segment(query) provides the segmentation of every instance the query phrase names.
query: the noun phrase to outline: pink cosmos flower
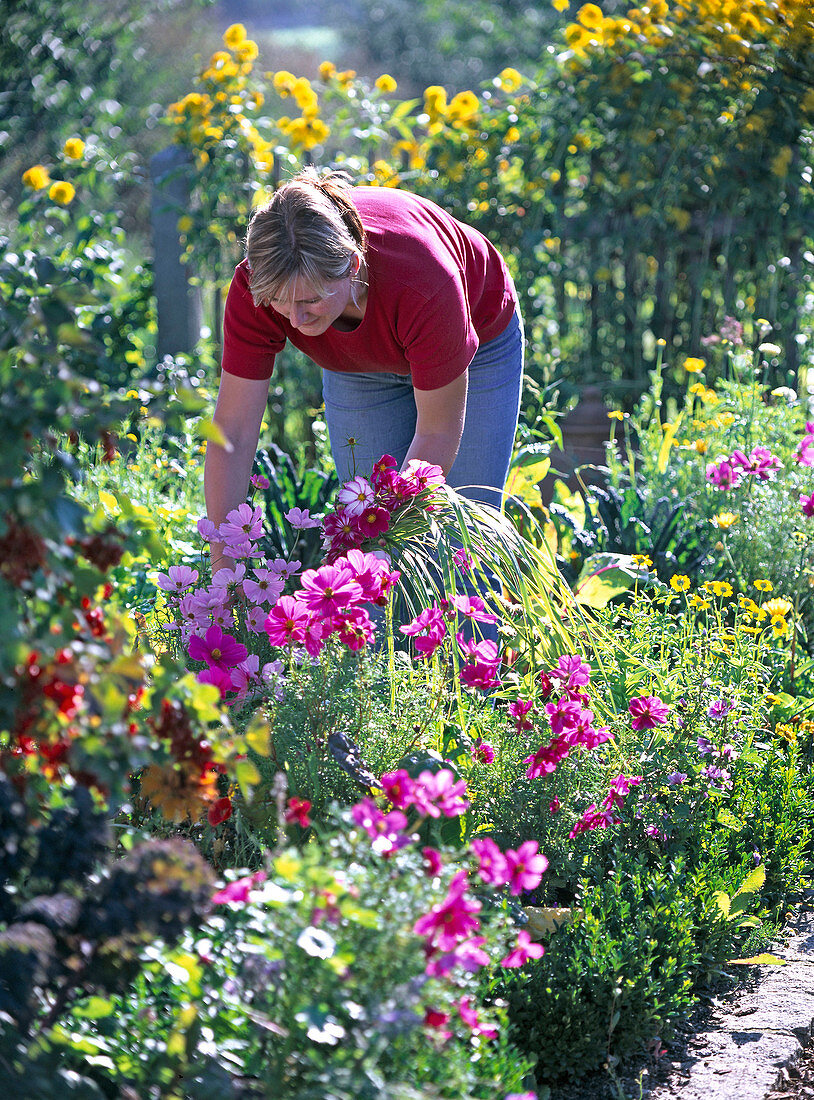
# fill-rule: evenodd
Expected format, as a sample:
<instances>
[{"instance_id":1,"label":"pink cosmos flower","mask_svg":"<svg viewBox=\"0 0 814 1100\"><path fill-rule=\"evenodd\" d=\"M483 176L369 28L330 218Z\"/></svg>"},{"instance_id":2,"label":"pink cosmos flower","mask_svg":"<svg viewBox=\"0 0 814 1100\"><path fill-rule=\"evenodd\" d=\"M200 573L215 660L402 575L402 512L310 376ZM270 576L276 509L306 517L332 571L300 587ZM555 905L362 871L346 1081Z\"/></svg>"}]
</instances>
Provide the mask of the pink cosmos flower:
<instances>
[{"instance_id":1,"label":"pink cosmos flower","mask_svg":"<svg viewBox=\"0 0 814 1100\"><path fill-rule=\"evenodd\" d=\"M800 493L799 501L803 515L810 518L814 517L814 492L809 496Z\"/></svg>"},{"instance_id":2,"label":"pink cosmos flower","mask_svg":"<svg viewBox=\"0 0 814 1100\"><path fill-rule=\"evenodd\" d=\"M195 661L204 661L210 667L214 666L226 670L238 664L248 656L247 648L230 635L223 632L219 626L213 624L206 632L203 638L196 636L191 637L188 646L188 652L191 659Z\"/></svg>"},{"instance_id":3,"label":"pink cosmos flower","mask_svg":"<svg viewBox=\"0 0 814 1100\"><path fill-rule=\"evenodd\" d=\"M510 878L509 864L504 854L495 841L488 837L473 839L470 844L470 849L477 857L479 861L477 873L484 882L499 887L506 885Z\"/></svg>"},{"instance_id":4,"label":"pink cosmos flower","mask_svg":"<svg viewBox=\"0 0 814 1100\"><path fill-rule=\"evenodd\" d=\"M534 754L526 758L521 762L529 764L526 775L530 779L543 777L554 772L561 761L569 755L571 747L565 737L556 737L548 744L541 745Z\"/></svg>"},{"instance_id":5,"label":"pink cosmos flower","mask_svg":"<svg viewBox=\"0 0 814 1100\"><path fill-rule=\"evenodd\" d=\"M268 479L263 475L255 474L250 477L250 485L256 489L264 490L268 488L270 483Z\"/></svg>"},{"instance_id":6,"label":"pink cosmos flower","mask_svg":"<svg viewBox=\"0 0 814 1100\"><path fill-rule=\"evenodd\" d=\"M449 602L459 614L474 622L497 623L498 615L487 612L482 599L465 595L453 595L449 597Z\"/></svg>"},{"instance_id":7,"label":"pink cosmos flower","mask_svg":"<svg viewBox=\"0 0 814 1100\"><path fill-rule=\"evenodd\" d=\"M783 464L778 457L773 455L767 447L758 446L752 450L748 456L744 452L737 450L732 454L729 461L734 466L741 467L748 476L754 476L763 481L774 480L778 470L783 468Z\"/></svg>"},{"instance_id":8,"label":"pink cosmos flower","mask_svg":"<svg viewBox=\"0 0 814 1100\"><path fill-rule=\"evenodd\" d=\"M254 571L254 576L246 579L243 583L243 591L247 599L255 604L264 604L275 603L279 598L284 588L285 583L278 573L266 568L256 567Z\"/></svg>"},{"instance_id":9,"label":"pink cosmos flower","mask_svg":"<svg viewBox=\"0 0 814 1100\"><path fill-rule=\"evenodd\" d=\"M171 566L166 573L158 573L158 586L163 590L174 594L178 594L195 583L199 577L198 571L188 566Z\"/></svg>"},{"instance_id":10,"label":"pink cosmos flower","mask_svg":"<svg viewBox=\"0 0 814 1100\"><path fill-rule=\"evenodd\" d=\"M390 514L386 508L381 506L371 505L364 510L357 518L357 529L362 539L367 540L378 536L387 532L390 526Z\"/></svg>"},{"instance_id":11,"label":"pink cosmos flower","mask_svg":"<svg viewBox=\"0 0 814 1100\"><path fill-rule=\"evenodd\" d=\"M455 635L462 654L467 662L461 669L459 677L462 684L487 690L498 686L501 682L495 675L500 662L500 658L496 642L490 639L478 642L466 639L460 632Z\"/></svg>"},{"instance_id":12,"label":"pink cosmos flower","mask_svg":"<svg viewBox=\"0 0 814 1100\"><path fill-rule=\"evenodd\" d=\"M266 880L267 876L265 871L259 871L230 883L213 895L211 900L213 904L226 904L233 903L244 904L249 901L251 890L256 886Z\"/></svg>"},{"instance_id":13,"label":"pink cosmos flower","mask_svg":"<svg viewBox=\"0 0 814 1100\"><path fill-rule=\"evenodd\" d=\"M480 929L480 922L477 916L482 907L480 901L466 896L467 872L461 869L453 878L449 886L447 896L427 913L416 921L413 927L414 934L425 937L429 948L446 952L454 949L458 943Z\"/></svg>"},{"instance_id":14,"label":"pink cosmos flower","mask_svg":"<svg viewBox=\"0 0 814 1100\"><path fill-rule=\"evenodd\" d=\"M197 529L200 536L205 542L209 542L217 540L218 536L218 526L204 516L197 521Z\"/></svg>"},{"instance_id":15,"label":"pink cosmos flower","mask_svg":"<svg viewBox=\"0 0 814 1100\"><path fill-rule=\"evenodd\" d=\"M312 517L308 509L301 509L297 507L293 507L283 515L294 529L306 529L317 528L321 526L321 521Z\"/></svg>"},{"instance_id":16,"label":"pink cosmos flower","mask_svg":"<svg viewBox=\"0 0 814 1100\"><path fill-rule=\"evenodd\" d=\"M305 639L310 616L308 608L302 602L291 596L282 596L272 608L265 622L265 629L271 645L278 646L303 643Z\"/></svg>"},{"instance_id":17,"label":"pink cosmos flower","mask_svg":"<svg viewBox=\"0 0 814 1100\"><path fill-rule=\"evenodd\" d=\"M490 1039L496 1038L498 1033L496 1029L488 1026L481 1025L477 1012L472 1006L471 997L463 996L456 1004L460 1016L462 1020L470 1029L473 1035L481 1035L485 1038Z\"/></svg>"},{"instance_id":18,"label":"pink cosmos flower","mask_svg":"<svg viewBox=\"0 0 814 1100\"><path fill-rule=\"evenodd\" d=\"M470 554L461 547L453 553L453 562L461 572L466 573L470 571L473 564L473 560Z\"/></svg>"},{"instance_id":19,"label":"pink cosmos flower","mask_svg":"<svg viewBox=\"0 0 814 1100\"><path fill-rule=\"evenodd\" d=\"M410 838L403 833L407 826L407 817L397 809L383 815L371 798L365 798L351 808L351 815L355 823L365 830L372 842L371 847L381 855L387 856L410 843Z\"/></svg>"},{"instance_id":20,"label":"pink cosmos flower","mask_svg":"<svg viewBox=\"0 0 814 1100\"><path fill-rule=\"evenodd\" d=\"M551 679L559 682L562 690L572 690L587 686L590 682L591 668L577 655L563 655L559 659L556 667L548 674Z\"/></svg>"},{"instance_id":21,"label":"pink cosmos flower","mask_svg":"<svg viewBox=\"0 0 814 1100\"><path fill-rule=\"evenodd\" d=\"M375 490L368 480L361 476L356 476L342 486L337 495L338 504L352 517L358 517L375 502Z\"/></svg>"},{"instance_id":22,"label":"pink cosmos flower","mask_svg":"<svg viewBox=\"0 0 814 1100\"><path fill-rule=\"evenodd\" d=\"M380 488L383 484L387 484L391 475L396 473L398 465L397 460L391 455L385 454L373 464L371 478L371 482L376 489Z\"/></svg>"},{"instance_id":23,"label":"pink cosmos flower","mask_svg":"<svg viewBox=\"0 0 814 1100\"><path fill-rule=\"evenodd\" d=\"M598 810L595 804L591 804L576 823L569 833L569 838L573 839L578 835L584 832L607 828L613 824L618 824L621 820L610 807Z\"/></svg>"},{"instance_id":24,"label":"pink cosmos flower","mask_svg":"<svg viewBox=\"0 0 814 1100\"><path fill-rule=\"evenodd\" d=\"M350 650L355 652L372 642L375 635L375 629L372 621L367 611L363 608L356 607L343 612L333 618L331 630L337 632L341 640Z\"/></svg>"},{"instance_id":25,"label":"pink cosmos flower","mask_svg":"<svg viewBox=\"0 0 814 1100\"><path fill-rule=\"evenodd\" d=\"M445 476L440 466L415 459L411 459L404 471L403 477L417 494L429 489L436 489L445 483Z\"/></svg>"},{"instance_id":26,"label":"pink cosmos flower","mask_svg":"<svg viewBox=\"0 0 814 1100\"><path fill-rule=\"evenodd\" d=\"M472 749L472 758L475 762L483 764L488 764L493 762L495 758L495 752L493 747L490 743L481 741L475 744Z\"/></svg>"},{"instance_id":27,"label":"pink cosmos flower","mask_svg":"<svg viewBox=\"0 0 814 1100\"><path fill-rule=\"evenodd\" d=\"M422 850L424 872L429 877L434 878L439 874L443 866L441 855L437 850L431 847L424 847Z\"/></svg>"},{"instance_id":28,"label":"pink cosmos flower","mask_svg":"<svg viewBox=\"0 0 814 1100\"><path fill-rule=\"evenodd\" d=\"M524 965L528 960L542 957L545 952L543 945L532 941L529 933L525 928L518 931L518 937L516 946L506 957L501 960L500 965L506 968L518 968Z\"/></svg>"},{"instance_id":29,"label":"pink cosmos flower","mask_svg":"<svg viewBox=\"0 0 814 1100\"><path fill-rule=\"evenodd\" d=\"M446 636L446 624L442 610L434 603L432 608L425 608L408 624L399 628L402 633L412 637L417 656L429 658L443 642Z\"/></svg>"},{"instance_id":30,"label":"pink cosmos flower","mask_svg":"<svg viewBox=\"0 0 814 1100\"><path fill-rule=\"evenodd\" d=\"M325 565L317 569L308 570L301 576L301 586L300 599L310 610L323 617L331 616L362 600L362 588L353 578L353 570L348 566Z\"/></svg>"},{"instance_id":31,"label":"pink cosmos flower","mask_svg":"<svg viewBox=\"0 0 814 1100\"><path fill-rule=\"evenodd\" d=\"M510 716L515 719L515 727L518 735L522 732L533 728L533 722L525 716L534 709L534 701L519 699L510 703L507 708Z\"/></svg>"},{"instance_id":32,"label":"pink cosmos flower","mask_svg":"<svg viewBox=\"0 0 814 1100\"><path fill-rule=\"evenodd\" d=\"M629 793L632 788L639 785L642 781L643 776L633 776L627 777L623 774L619 774L610 784L608 793L602 803L602 806L609 809L623 804L624 797Z\"/></svg>"},{"instance_id":33,"label":"pink cosmos flower","mask_svg":"<svg viewBox=\"0 0 814 1100\"><path fill-rule=\"evenodd\" d=\"M558 813L561 808L561 803L558 797L556 796L549 802L549 810L552 815Z\"/></svg>"},{"instance_id":34,"label":"pink cosmos flower","mask_svg":"<svg viewBox=\"0 0 814 1100\"><path fill-rule=\"evenodd\" d=\"M717 464L708 464L705 477L717 488L724 490L730 490L738 487L743 479L743 473L742 469L732 464L729 459L721 456Z\"/></svg>"},{"instance_id":35,"label":"pink cosmos flower","mask_svg":"<svg viewBox=\"0 0 814 1100\"><path fill-rule=\"evenodd\" d=\"M473 937L457 945L451 951L433 956L426 964L425 973L430 977L443 978L447 976L457 967L465 971L473 973L491 963L491 957L482 949L486 941L485 937Z\"/></svg>"},{"instance_id":36,"label":"pink cosmos flower","mask_svg":"<svg viewBox=\"0 0 814 1100\"><path fill-rule=\"evenodd\" d=\"M802 443L794 455L795 461L798 465L808 467L814 466L814 438L811 441Z\"/></svg>"},{"instance_id":37,"label":"pink cosmos flower","mask_svg":"<svg viewBox=\"0 0 814 1100\"><path fill-rule=\"evenodd\" d=\"M255 508L244 502L228 513L225 521L220 526L218 530L219 538L230 545L257 541L262 535L262 508L259 506Z\"/></svg>"},{"instance_id":38,"label":"pink cosmos flower","mask_svg":"<svg viewBox=\"0 0 814 1100\"><path fill-rule=\"evenodd\" d=\"M666 723L669 715L669 708L658 696L644 696L631 699L628 708L632 718L631 725L634 730L650 729Z\"/></svg>"},{"instance_id":39,"label":"pink cosmos flower","mask_svg":"<svg viewBox=\"0 0 814 1100\"><path fill-rule=\"evenodd\" d=\"M511 893L516 895L536 889L548 867L548 861L546 857L538 853L538 841L530 840L521 844L517 850L507 849L505 853L509 875L508 884Z\"/></svg>"},{"instance_id":40,"label":"pink cosmos flower","mask_svg":"<svg viewBox=\"0 0 814 1100\"><path fill-rule=\"evenodd\" d=\"M380 786L393 806L399 808L405 808L411 805L412 795L416 783L406 770L402 768L393 772L383 774L379 781Z\"/></svg>"},{"instance_id":41,"label":"pink cosmos flower","mask_svg":"<svg viewBox=\"0 0 814 1100\"><path fill-rule=\"evenodd\" d=\"M260 605L255 605L247 610L246 615L246 624L247 628L251 633L258 634L263 632L266 616L266 609Z\"/></svg>"},{"instance_id":42,"label":"pink cosmos flower","mask_svg":"<svg viewBox=\"0 0 814 1100\"><path fill-rule=\"evenodd\" d=\"M466 783L464 779L456 780L453 771L445 768L436 772L422 771L416 779L410 798L410 803L415 806L418 813L422 815L436 818L442 816L451 817L458 816L466 811L470 804L463 796L466 791Z\"/></svg>"},{"instance_id":43,"label":"pink cosmos flower","mask_svg":"<svg viewBox=\"0 0 814 1100\"><path fill-rule=\"evenodd\" d=\"M557 736L574 728L579 722L582 712L582 708L579 702L564 697L553 703L548 703L545 708L553 734Z\"/></svg>"},{"instance_id":44,"label":"pink cosmos flower","mask_svg":"<svg viewBox=\"0 0 814 1100\"><path fill-rule=\"evenodd\" d=\"M287 561L282 558L277 558L267 563L268 569L275 574L285 583L299 571L301 567L301 563L297 560Z\"/></svg>"},{"instance_id":45,"label":"pink cosmos flower","mask_svg":"<svg viewBox=\"0 0 814 1100\"><path fill-rule=\"evenodd\" d=\"M230 692L236 690L235 685L229 672L216 666L209 666L197 673L196 680L201 683L214 685L218 690L222 700Z\"/></svg>"}]
</instances>

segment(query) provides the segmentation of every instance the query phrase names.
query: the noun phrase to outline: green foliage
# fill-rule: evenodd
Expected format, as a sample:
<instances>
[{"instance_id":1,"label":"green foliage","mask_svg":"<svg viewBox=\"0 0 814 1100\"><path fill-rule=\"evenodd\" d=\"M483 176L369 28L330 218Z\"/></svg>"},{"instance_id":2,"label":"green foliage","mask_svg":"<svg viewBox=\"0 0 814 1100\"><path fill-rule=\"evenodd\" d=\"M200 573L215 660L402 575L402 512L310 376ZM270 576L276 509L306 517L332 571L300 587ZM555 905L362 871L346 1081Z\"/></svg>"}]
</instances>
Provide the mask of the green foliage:
<instances>
[{"instance_id":1,"label":"green foliage","mask_svg":"<svg viewBox=\"0 0 814 1100\"><path fill-rule=\"evenodd\" d=\"M545 958L493 984L494 995L507 999L513 1039L528 1054L537 1055L536 1071L540 1080L582 1076L599 1068L612 1057L621 1057L637 1050L656 1036L664 1036L673 1022L692 1002L692 983L699 966L699 922L693 897L692 878L681 859L653 870L636 860L595 884L585 884L578 898L579 912L547 941Z\"/></svg>"},{"instance_id":2,"label":"green foliage","mask_svg":"<svg viewBox=\"0 0 814 1100\"><path fill-rule=\"evenodd\" d=\"M266 530L264 549L267 558L282 557L290 561L296 557L303 569L314 568L320 564L323 556L320 528L293 530L285 518L285 513L294 507L309 510L312 516L319 518L328 510L338 487L337 477L320 469L299 465L273 442L268 449L259 451L253 469L270 483L259 492L263 502Z\"/></svg>"}]
</instances>

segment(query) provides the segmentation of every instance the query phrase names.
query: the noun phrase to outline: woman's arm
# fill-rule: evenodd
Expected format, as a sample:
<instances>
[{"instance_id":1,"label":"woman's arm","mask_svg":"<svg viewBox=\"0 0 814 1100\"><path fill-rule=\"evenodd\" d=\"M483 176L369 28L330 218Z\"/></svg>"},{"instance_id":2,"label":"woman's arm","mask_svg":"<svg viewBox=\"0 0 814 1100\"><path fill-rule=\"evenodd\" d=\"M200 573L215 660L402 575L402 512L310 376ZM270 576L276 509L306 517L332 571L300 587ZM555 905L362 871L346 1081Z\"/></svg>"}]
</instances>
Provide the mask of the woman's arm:
<instances>
[{"instance_id":1,"label":"woman's arm","mask_svg":"<svg viewBox=\"0 0 814 1100\"><path fill-rule=\"evenodd\" d=\"M465 421L468 374L464 372L450 383L437 389L429 390L414 390L417 413L416 432L406 455L405 464L415 458L440 466L445 475L449 474L459 447Z\"/></svg>"},{"instance_id":2,"label":"woman's arm","mask_svg":"<svg viewBox=\"0 0 814 1100\"><path fill-rule=\"evenodd\" d=\"M214 419L231 446L231 450L209 441L207 448L204 467L204 488L208 519L217 524L223 523L228 513L245 500L268 395L269 381L243 378L224 372L221 377ZM213 543L210 550L213 573L220 566L230 564L230 560L224 559L222 545Z\"/></svg>"}]
</instances>

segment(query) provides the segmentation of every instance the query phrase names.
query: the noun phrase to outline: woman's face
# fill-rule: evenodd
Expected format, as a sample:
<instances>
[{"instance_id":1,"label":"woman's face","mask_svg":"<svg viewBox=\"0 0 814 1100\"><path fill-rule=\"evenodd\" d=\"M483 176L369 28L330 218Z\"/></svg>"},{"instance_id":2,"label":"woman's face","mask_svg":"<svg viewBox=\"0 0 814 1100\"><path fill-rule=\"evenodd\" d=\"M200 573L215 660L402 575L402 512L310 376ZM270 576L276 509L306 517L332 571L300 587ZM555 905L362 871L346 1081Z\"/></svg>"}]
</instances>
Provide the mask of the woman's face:
<instances>
[{"instance_id":1,"label":"woman's face","mask_svg":"<svg viewBox=\"0 0 814 1100\"><path fill-rule=\"evenodd\" d=\"M320 336L344 313L351 302L352 277L350 275L343 278L326 282L324 294L318 293L309 281L297 278L279 297L271 298L269 302L273 309L288 319L293 327L307 336Z\"/></svg>"}]
</instances>

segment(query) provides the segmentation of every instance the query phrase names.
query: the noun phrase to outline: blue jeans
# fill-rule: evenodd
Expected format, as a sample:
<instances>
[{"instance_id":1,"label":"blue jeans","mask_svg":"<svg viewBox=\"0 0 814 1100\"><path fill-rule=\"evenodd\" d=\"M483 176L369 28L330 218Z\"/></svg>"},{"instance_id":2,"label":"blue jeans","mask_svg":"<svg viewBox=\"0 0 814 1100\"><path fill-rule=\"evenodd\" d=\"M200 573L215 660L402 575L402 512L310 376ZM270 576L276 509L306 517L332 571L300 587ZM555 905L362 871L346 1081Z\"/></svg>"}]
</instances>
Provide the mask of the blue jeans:
<instances>
[{"instance_id":1,"label":"blue jeans","mask_svg":"<svg viewBox=\"0 0 814 1100\"><path fill-rule=\"evenodd\" d=\"M500 495L506 483L518 420L523 375L524 339L522 319L518 310L503 333L478 349L469 367L465 424L457 457L446 481L468 498L500 506ZM358 474L369 476L374 462L384 454L392 454L401 467L415 432L417 417L411 377L394 373L347 373L323 371L323 393L332 453L340 483ZM350 438L356 440L352 448L347 444Z\"/></svg>"}]
</instances>

